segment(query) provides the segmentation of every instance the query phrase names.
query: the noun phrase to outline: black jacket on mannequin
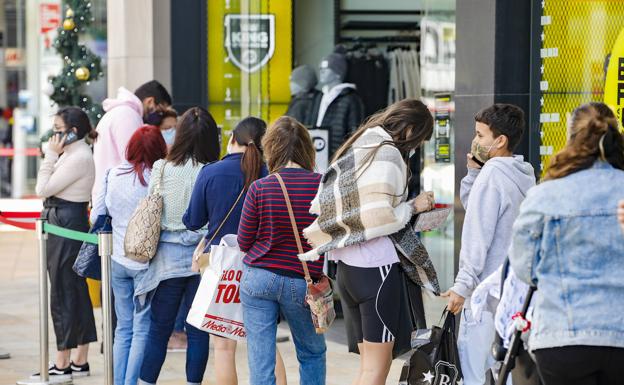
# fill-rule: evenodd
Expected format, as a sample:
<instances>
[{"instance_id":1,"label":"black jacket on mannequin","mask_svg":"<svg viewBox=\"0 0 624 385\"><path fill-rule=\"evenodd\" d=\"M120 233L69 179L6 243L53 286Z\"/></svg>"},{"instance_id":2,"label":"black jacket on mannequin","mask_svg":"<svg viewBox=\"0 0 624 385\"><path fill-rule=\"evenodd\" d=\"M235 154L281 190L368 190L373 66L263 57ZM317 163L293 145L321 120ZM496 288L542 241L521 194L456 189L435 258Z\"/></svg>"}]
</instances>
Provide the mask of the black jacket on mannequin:
<instances>
[{"instance_id":1,"label":"black jacket on mannequin","mask_svg":"<svg viewBox=\"0 0 624 385\"><path fill-rule=\"evenodd\" d=\"M310 90L312 91L299 93L292 98L285 115L292 117L296 119L305 126L309 128L314 126L318 115L320 102L323 95L321 91L314 89Z\"/></svg>"},{"instance_id":2,"label":"black jacket on mannequin","mask_svg":"<svg viewBox=\"0 0 624 385\"><path fill-rule=\"evenodd\" d=\"M329 156L332 157L335 152L345 141L359 126L363 121L365 117L364 106L360 97L353 88L345 88L333 102L328 107L320 127L329 129Z\"/></svg>"}]
</instances>

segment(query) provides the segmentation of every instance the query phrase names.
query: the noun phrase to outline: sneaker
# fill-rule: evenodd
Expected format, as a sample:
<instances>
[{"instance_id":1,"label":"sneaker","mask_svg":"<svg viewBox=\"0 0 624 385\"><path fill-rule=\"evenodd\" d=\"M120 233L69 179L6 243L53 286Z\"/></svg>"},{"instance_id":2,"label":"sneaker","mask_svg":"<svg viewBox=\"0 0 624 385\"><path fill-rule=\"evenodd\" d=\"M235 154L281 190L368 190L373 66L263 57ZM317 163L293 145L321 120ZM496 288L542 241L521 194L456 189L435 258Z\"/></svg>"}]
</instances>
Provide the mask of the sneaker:
<instances>
[{"instance_id":1,"label":"sneaker","mask_svg":"<svg viewBox=\"0 0 624 385\"><path fill-rule=\"evenodd\" d=\"M90 375L90 370L88 362L83 365L78 365L72 362L71 363L70 367L72 372L73 377L85 377Z\"/></svg>"},{"instance_id":2,"label":"sneaker","mask_svg":"<svg viewBox=\"0 0 624 385\"><path fill-rule=\"evenodd\" d=\"M59 380L72 379L72 370L71 365L64 369L60 369L54 364L50 363L48 374L51 380L55 379ZM40 379L40 373L36 373L29 378L34 379Z\"/></svg>"},{"instance_id":3,"label":"sneaker","mask_svg":"<svg viewBox=\"0 0 624 385\"><path fill-rule=\"evenodd\" d=\"M185 332L173 332L168 342L167 349L168 352L182 352L186 351L187 347L187 337Z\"/></svg>"}]
</instances>

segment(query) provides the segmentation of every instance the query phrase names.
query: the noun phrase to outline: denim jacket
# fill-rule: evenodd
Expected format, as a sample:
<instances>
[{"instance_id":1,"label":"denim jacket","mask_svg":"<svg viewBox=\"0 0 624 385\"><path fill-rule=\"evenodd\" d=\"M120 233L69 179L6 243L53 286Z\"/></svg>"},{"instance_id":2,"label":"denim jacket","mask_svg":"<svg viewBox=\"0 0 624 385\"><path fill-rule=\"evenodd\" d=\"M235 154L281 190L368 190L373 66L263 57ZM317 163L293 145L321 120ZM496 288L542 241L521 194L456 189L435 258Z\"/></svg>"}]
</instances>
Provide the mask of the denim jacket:
<instances>
[{"instance_id":1,"label":"denim jacket","mask_svg":"<svg viewBox=\"0 0 624 385\"><path fill-rule=\"evenodd\" d=\"M624 198L624 171L615 169L605 162L597 161L593 167L556 180L548 181L530 190L520 209L520 213L514 225L510 255L510 263L518 276L523 282L536 284L538 289L534 298L533 328L529 341L530 350L576 345L619 347L624 348L624 254L624 235L616 219L617 201Z\"/></svg>"}]
</instances>

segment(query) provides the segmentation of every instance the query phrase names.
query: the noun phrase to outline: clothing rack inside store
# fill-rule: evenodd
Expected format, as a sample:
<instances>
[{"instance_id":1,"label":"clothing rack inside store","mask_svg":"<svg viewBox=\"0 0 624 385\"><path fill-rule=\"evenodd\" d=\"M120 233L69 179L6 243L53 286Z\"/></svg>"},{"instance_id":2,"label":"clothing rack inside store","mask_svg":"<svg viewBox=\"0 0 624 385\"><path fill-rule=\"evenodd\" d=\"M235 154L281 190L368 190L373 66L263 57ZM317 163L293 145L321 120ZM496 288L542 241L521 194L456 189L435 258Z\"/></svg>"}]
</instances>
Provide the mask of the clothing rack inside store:
<instances>
[{"instance_id":1,"label":"clothing rack inside store","mask_svg":"<svg viewBox=\"0 0 624 385\"><path fill-rule=\"evenodd\" d=\"M419 20L425 13L421 10L384 10L362 9L348 9L342 8L342 0L334 0L334 44L351 43L410 43L418 45L420 41ZM349 35L349 32L364 32L363 36L357 36ZM414 20L405 20L403 16L414 16ZM399 33L391 35L387 33L392 31L396 31ZM357 16L362 16L362 19L357 19ZM380 32L380 34L374 34L374 32Z\"/></svg>"}]
</instances>

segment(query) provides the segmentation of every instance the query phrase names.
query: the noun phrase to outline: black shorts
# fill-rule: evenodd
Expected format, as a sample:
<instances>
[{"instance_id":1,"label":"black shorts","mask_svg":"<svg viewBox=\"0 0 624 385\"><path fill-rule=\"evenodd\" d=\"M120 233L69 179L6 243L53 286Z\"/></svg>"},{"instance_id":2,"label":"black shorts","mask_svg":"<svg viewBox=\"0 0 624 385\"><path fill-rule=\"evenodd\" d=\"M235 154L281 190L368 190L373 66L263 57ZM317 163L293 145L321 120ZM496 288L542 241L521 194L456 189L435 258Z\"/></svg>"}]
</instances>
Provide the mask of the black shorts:
<instances>
[{"instance_id":1,"label":"black shorts","mask_svg":"<svg viewBox=\"0 0 624 385\"><path fill-rule=\"evenodd\" d=\"M401 292L401 280L398 263L375 268L367 268L355 267L339 262L337 272L337 284L343 309L349 342L350 350L358 343L365 341L376 343L385 343L394 341L399 327Z\"/></svg>"}]
</instances>

